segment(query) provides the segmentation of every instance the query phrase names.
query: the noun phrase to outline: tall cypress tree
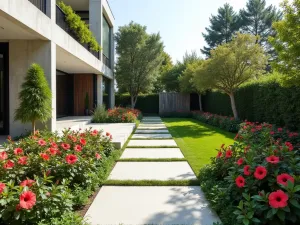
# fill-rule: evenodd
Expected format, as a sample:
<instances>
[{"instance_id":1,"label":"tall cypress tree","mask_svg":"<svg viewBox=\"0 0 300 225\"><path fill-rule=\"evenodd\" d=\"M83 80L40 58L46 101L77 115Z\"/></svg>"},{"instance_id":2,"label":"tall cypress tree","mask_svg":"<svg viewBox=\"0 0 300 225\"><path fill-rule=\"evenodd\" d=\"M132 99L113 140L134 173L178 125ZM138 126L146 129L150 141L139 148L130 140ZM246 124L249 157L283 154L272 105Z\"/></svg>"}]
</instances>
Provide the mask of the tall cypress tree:
<instances>
[{"instance_id":1,"label":"tall cypress tree","mask_svg":"<svg viewBox=\"0 0 300 225\"><path fill-rule=\"evenodd\" d=\"M281 19L283 14L275 8L277 7L271 5L267 7L265 0L248 0L247 4L245 9L240 10L241 24L241 31L245 33L249 33L256 36L260 36L260 39L257 39L257 43L261 44L265 48L266 52L270 50L270 46L267 41L269 36L274 36L275 34L274 30L272 27L272 23Z\"/></svg>"},{"instance_id":2,"label":"tall cypress tree","mask_svg":"<svg viewBox=\"0 0 300 225\"><path fill-rule=\"evenodd\" d=\"M211 55L210 54L210 50L216 48L219 44L226 43L227 43L232 40L233 35L238 31L240 27L239 22L239 17L237 13L232 9L234 8L227 3L222 7L221 6L218 10L218 14L216 16L212 15L210 19L210 26L206 28L205 28L207 33L202 33L203 36L208 46L201 49L201 52L207 56Z\"/></svg>"},{"instance_id":3,"label":"tall cypress tree","mask_svg":"<svg viewBox=\"0 0 300 225\"><path fill-rule=\"evenodd\" d=\"M19 108L16 109L15 114L15 120L19 120L23 123L31 122L32 126L32 131L35 132L35 127L36 121L46 122L51 116L51 101L52 95L47 81L44 74L42 67L37 64L32 64L28 70L25 79L24 83L22 85L22 89L19 95L20 103Z\"/></svg>"}]
</instances>

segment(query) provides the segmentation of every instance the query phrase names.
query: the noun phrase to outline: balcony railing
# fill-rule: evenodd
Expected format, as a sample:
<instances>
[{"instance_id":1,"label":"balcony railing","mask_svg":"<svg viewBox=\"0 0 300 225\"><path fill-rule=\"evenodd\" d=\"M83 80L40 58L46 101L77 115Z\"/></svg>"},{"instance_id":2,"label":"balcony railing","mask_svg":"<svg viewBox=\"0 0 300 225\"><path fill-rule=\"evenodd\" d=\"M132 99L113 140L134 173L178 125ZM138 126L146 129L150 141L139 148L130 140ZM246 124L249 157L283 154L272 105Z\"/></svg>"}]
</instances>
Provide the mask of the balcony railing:
<instances>
[{"instance_id":1,"label":"balcony railing","mask_svg":"<svg viewBox=\"0 0 300 225\"><path fill-rule=\"evenodd\" d=\"M103 54L102 53L103 59L103 63L109 68L111 68L111 66L109 58L107 57Z\"/></svg>"},{"instance_id":2,"label":"balcony railing","mask_svg":"<svg viewBox=\"0 0 300 225\"><path fill-rule=\"evenodd\" d=\"M79 39L73 31L69 26L67 22L66 21L66 16L65 14L60 7L56 5L56 24L59 26L66 32L71 36L84 47L97 58L100 59L100 53L93 50L92 50L88 44L82 44Z\"/></svg>"},{"instance_id":3,"label":"balcony railing","mask_svg":"<svg viewBox=\"0 0 300 225\"><path fill-rule=\"evenodd\" d=\"M29 1L44 13L46 14L46 1L48 0L29 0Z\"/></svg>"}]
</instances>

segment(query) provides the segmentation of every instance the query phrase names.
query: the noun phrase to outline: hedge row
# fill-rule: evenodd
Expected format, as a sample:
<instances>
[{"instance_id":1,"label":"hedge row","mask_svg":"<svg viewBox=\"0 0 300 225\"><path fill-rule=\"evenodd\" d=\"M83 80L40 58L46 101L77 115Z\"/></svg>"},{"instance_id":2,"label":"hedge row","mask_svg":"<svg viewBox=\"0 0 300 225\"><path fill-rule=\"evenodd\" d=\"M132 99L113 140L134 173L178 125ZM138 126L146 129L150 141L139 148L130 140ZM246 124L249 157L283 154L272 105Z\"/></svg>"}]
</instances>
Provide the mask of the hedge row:
<instances>
[{"instance_id":1,"label":"hedge row","mask_svg":"<svg viewBox=\"0 0 300 225\"><path fill-rule=\"evenodd\" d=\"M300 88L292 87L287 88L281 86L275 82L269 83L254 83L241 88L237 91L235 96L238 113L240 118L244 120L246 119L250 121L261 122L266 122L280 126L285 126L293 130L300 130ZM222 115L231 116L232 112L228 95L218 92L208 92L203 98L203 105L204 111Z\"/></svg>"},{"instance_id":2,"label":"hedge row","mask_svg":"<svg viewBox=\"0 0 300 225\"><path fill-rule=\"evenodd\" d=\"M136 103L136 107L135 108L141 111L142 111L142 113L154 114L158 114L159 112L159 94L150 94L146 95L139 95ZM130 107L131 103L130 95L126 94L121 94L123 95L115 95L115 105L119 107ZM104 96L104 102L105 100L106 102L105 98L107 98L107 96Z\"/></svg>"}]
</instances>

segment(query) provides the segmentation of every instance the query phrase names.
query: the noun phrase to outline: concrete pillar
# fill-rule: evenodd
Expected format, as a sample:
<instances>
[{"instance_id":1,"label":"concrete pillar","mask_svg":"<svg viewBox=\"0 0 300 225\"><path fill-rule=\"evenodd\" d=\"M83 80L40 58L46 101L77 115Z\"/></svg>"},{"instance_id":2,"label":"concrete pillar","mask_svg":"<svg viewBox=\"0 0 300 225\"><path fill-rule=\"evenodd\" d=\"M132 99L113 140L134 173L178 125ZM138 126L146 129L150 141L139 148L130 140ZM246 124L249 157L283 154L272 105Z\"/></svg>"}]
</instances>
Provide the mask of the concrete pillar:
<instances>
[{"instance_id":1,"label":"concrete pillar","mask_svg":"<svg viewBox=\"0 0 300 225\"><path fill-rule=\"evenodd\" d=\"M34 40L30 41L26 40L11 40L9 43L9 94L10 101L9 106L9 128L11 136L17 136L25 133L31 130L31 124L23 124L19 121L14 121L14 115L15 111L19 106L19 100L18 95L21 90L21 86L24 81L25 76L28 69L32 63L38 63L43 68L51 90L52 92L52 117L46 125L47 128L52 131L55 131L56 127L56 46L54 42L48 41L40 41ZM37 124L37 128L41 129L45 126L41 124Z\"/></svg>"},{"instance_id":2,"label":"concrete pillar","mask_svg":"<svg viewBox=\"0 0 300 225\"><path fill-rule=\"evenodd\" d=\"M93 33L95 35L96 39L100 45L101 46L103 46L102 37L102 31L103 15L102 0L89 0L89 19L90 29ZM102 51L99 52L100 56L100 60L103 61L102 52Z\"/></svg>"},{"instance_id":3,"label":"concrete pillar","mask_svg":"<svg viewBox=\"0 0 300 225\"><path fill-rule=\"evenodd\" d=\"M103 79L102 75L97 75L97 106L101 106L103 103Z\"/></svg>"},{"instance_id":4,"label":"concrete pillar","mask_svg":"<svg viewBox=\"0 0 300 225\"><path fill-rule=\"evenodd\" d=\"M113 108L115 105L115 96L114 83L114 79L110 80L109 81L108 96L109 108Z\"/></svg>"}]
</instances>

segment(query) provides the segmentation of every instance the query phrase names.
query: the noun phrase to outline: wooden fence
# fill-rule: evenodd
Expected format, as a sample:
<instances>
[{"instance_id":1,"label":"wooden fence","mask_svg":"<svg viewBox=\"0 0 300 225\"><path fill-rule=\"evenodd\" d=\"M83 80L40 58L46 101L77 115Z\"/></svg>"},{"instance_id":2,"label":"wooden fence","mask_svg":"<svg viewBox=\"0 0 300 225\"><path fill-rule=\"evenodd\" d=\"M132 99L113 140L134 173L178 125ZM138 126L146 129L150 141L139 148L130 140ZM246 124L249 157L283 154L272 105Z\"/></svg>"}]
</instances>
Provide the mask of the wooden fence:
<instances>
[{"instance_id":1,"label":"wooden fence","mask_svg":"<svg viewBox=\"0 0 300 225\"><path fill-rule=\"evenodd\" d=\"M189 94L173 93L160 93L159 96L159 114L164 114L178 112L189 112L190 110L190 96Z\"/></svg>"}]
</instances>

